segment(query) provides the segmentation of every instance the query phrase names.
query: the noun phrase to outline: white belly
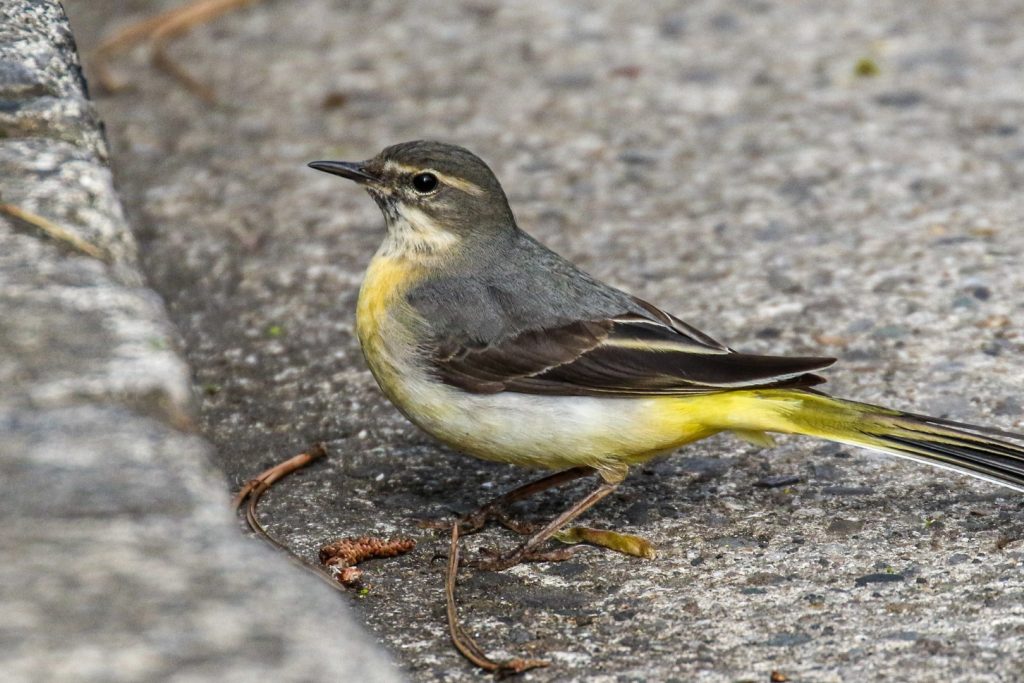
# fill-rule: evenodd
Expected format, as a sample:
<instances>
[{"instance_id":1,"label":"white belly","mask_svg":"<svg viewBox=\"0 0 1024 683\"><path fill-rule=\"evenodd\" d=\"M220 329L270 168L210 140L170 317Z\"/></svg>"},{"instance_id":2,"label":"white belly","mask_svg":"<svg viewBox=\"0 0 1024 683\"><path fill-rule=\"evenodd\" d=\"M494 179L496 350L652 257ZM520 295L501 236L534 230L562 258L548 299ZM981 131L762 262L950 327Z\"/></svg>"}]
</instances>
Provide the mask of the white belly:
<instances>
[{"instance_id":1,"label":"white belly","mask_svg":"<svg viewBox=\"0 0 1024 683\"><path fill-rule=\"evenodd\" d=\"M680 420L668 430L661 416L665 411L657 398L608 398L573 396L547 396L505 392L494 394L471 394L427 378L406 376L395 402L414 423L445 443L480 458L537 468L559 469L585 465L612 472L691 440Z\"/></svg>"}]
</instances>

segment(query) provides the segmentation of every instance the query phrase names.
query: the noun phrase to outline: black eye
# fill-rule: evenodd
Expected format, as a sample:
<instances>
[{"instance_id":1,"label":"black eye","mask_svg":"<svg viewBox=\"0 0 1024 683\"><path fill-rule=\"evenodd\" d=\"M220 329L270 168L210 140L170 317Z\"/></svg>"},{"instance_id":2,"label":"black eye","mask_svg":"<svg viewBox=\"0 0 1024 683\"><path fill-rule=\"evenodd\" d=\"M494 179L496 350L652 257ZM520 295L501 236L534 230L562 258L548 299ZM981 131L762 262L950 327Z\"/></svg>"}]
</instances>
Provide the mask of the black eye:
<instances>
[{"instance_id":1,"label":"black eye","mask_svg":"<svg viewBox=\"0 0 1024 683\"><path fill-rule=\"evenodd\" d=\"M438 185L438 179L434 174L427 172L416 174L412 179L412 184L416 191L424 194L429 193L436 189Z\"/></svg>"}]
</instances>

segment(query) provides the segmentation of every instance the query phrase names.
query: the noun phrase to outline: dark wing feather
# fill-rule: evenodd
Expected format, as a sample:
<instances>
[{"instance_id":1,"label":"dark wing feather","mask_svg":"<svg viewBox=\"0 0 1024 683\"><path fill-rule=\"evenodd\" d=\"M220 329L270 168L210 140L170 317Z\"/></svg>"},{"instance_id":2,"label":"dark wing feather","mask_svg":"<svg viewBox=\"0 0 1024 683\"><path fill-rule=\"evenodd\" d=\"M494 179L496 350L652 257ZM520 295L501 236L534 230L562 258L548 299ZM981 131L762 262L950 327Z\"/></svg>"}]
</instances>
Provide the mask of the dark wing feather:
<instances>
[{"instance_id":1,"label":"dark wing feather","mask_svg":"<svg viewBox=\"0 0 1024 683\"><path fill-rule=\"evenodd\" d=\"M475 347L453 345L438 349L433 358L435 371L444 382L475 393L515 392L560 395L587 395L688 394L757 387L806 387L824 381L811 373L834 363L832 358L758 356L734 352L689 325L644 302L636 300L651 316L630 313L598 320L577 321L545 329L527 331L502 341Z\"/></svg>"}]
</instances>

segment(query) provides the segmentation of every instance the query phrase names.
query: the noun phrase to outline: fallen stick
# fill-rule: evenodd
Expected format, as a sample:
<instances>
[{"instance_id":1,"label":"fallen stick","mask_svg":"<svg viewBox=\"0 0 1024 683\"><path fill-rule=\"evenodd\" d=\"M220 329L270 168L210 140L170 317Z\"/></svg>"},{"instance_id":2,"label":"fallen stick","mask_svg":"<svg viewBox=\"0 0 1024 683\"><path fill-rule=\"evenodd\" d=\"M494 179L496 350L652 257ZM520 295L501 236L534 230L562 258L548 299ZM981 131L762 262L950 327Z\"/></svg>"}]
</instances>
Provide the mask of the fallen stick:
<instances>
[{"instance_id":1,"label":"fallen stick","mask_svg":"<svg viewBox=\"0 0 1024 683\"><path fill-rule=\"evenodd\" d=\"M249 528L266 542L287 555L291 560L304 569L313 573L336 590L344 590L343 586L327 571L306 562L292 550L272 536L263 526L259 520L257 512L258 504L262 496L275 482L304 467L327 454L326 445L319 441L306 451L295 456L266 470L247 482L238 492L232 502L232 509L236 511L247 501L245 516Z\"/></svg>"},{"instance_id":2,"label":"fallen stick","mask_svg":"<svg viewBox=\"0 0 1024 683\"><path fill-rule=\"evenodd\" d=\"M69 230L41 216L12 204L0 203L0 213L16 219L28 224L53 239L89 256L105 262L110 262L110 255L100 248L79 237Z\"/></svg>"},{"instance_id":3,"label":"fallen stick","mask_svg":"<svg viewBox=\"0 0 1024 683\"><path fill-rule=\"evenodd\" d=\"M457 520L452 526L451 539L445 583L447 616L451 640L457 651L477 667L501 676L520 674L535 668L545 667L550 664L547 660L515 658L503 661L496 661L490 658L464 630L458 618L455 591L459 562L459 524Z\"/></svg>"},{"instance_id":4,"label":"fallen stick","mask_svg":"<svg viewBox=\"0 0 1024 683\"><path fill-rule=\"evenodd\" d=\"M184 87L204 100L211 103L215 101L215 94L212 89L192 76L167 54L167 47L171 40L194 27L213 20L223 14L250 4L256 0L194 0L182 6L172 9L128 25L102 41L94 54L94 66L98 81L103 89L111 93L121 91L128 86L113 76L109 68L109 61L116 55L139 43L151 41L151 59L154 64L180 82Z\"/></svg>"}]
</instances>

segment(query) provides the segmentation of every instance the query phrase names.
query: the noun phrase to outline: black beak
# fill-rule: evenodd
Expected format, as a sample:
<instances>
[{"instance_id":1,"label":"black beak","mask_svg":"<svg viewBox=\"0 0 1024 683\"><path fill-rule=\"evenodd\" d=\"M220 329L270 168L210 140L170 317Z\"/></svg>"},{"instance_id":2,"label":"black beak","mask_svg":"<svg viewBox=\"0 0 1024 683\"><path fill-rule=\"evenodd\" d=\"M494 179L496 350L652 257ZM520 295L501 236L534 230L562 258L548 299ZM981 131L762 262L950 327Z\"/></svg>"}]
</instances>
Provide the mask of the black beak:
<instances>
[{"instance_id":1,"label":"black beak","mask_svg":"<svg viewBox=\"0 0 1024 683\"><path fill-rule=\"evenodd\" d=\"M354 181L361 184L369 182L379 182L379 179L366 171L364 166L366 162L319 161L308 162L308 167L327 173L340 176Z\"/></svg>"}]
</instances>

